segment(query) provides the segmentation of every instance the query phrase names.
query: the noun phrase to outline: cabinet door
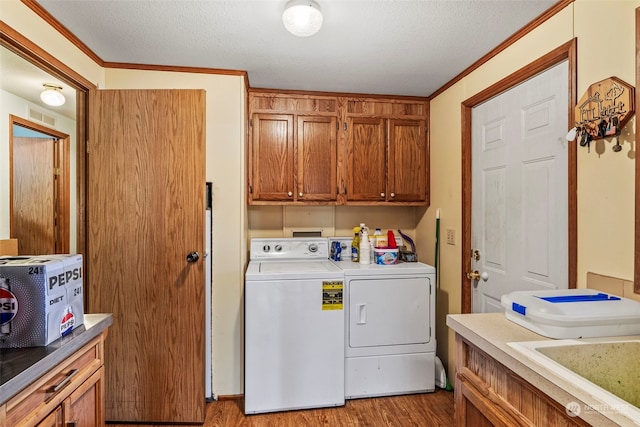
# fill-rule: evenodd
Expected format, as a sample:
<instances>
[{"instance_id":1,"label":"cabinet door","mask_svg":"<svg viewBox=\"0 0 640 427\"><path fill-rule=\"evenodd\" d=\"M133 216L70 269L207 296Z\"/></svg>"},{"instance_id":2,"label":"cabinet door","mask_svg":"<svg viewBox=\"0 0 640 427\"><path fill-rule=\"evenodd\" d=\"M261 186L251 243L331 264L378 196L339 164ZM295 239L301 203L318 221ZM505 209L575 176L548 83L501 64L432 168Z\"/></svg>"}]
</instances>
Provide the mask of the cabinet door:
<instances>
[{"instance_id":1,"label":"cabinet door","mask_svg":"<svg viewBox=\"0 0 640 427\"><path fill-rule=\"evenodd\" d=\"M346 172L347 180L346 184L347 190L346 201L386 201L385 173L386 169L386 136L385 128L386 120L379 118L349 118L348 123L348 129L349 135L348 139Z\"/></svg>"},{"instance_id":2,"label":"cabinet door","mask_svg":"<svg viewBox=\"0 0 640 427\"><path fill-rule=\"evenodd\" d=\"M90 427L101 426L105 424L104 411L104 368L101 367L63 402L65 425L71 425L77 427Z\"/></svg>"},{"instance_id":3,"label":"cabinet door","mask_svg":"<svg viewBox=\"0 0 640 427\"><path fill-rule=\"evenodd\" d=\"M389 127L388 194L387 200L402 202L425 201L426 197L428 177L427 165L426 122L422 120L389 120Z\"/></svg>"},{"instance_id":4,"label":"cabinet door","mask_svg":"<svg viewBox=\"0 0 640 427\"><path fill-rule=\"evenodd\" d=\"M336 140L337 134L336 117L299 116L297 122L297 201L335 201L337 194L337 183L336 179L337 167L337 147Z\"/></svg>"},{"instance_id":5,"label":"cabinet door","mask_svg":"<svg viewBox=\"0 0 640 427\"><path fill-rule=\"evenodd\" d=\"M294 184L294 115L255 114L252 119L252 139L251 168L252 172L251 183L252 200L274 201L293 200Z\"/></svg>"},{"instance_id":6,"label":"cabinet door","mask_svg":"<svg viewBox=\"0 0 640 427\"><path fill-rule=\"evenodd\" d=\"M63 416L62 408L59 406L39 423L35 426L40 427L63 427Z\"/></svg>"}]
</instances>

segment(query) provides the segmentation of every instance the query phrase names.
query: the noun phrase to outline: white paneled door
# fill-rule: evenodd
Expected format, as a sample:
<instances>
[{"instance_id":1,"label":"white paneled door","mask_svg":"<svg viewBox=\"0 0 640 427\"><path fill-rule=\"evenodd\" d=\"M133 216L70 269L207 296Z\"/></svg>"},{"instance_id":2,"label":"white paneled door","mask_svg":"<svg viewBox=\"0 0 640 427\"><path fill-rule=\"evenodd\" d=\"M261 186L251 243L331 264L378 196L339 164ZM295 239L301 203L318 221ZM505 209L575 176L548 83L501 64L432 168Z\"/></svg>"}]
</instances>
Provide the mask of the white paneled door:
<instances>
[{"instance_id":1,"label":"white paneled door","mask_svg":"<svg viewBox=\"0 0 640 427\"><path fill-rule=\"evenodd\" d=\"M472 270L477 270L483 277L472 281L472 312L492 312L501 311L500 299L503 294L518 290L568 288L568 143L565 136L570 126L567 121L568 90L568 62L564 61L472 109Z\"/></svg>"}]
</instances>

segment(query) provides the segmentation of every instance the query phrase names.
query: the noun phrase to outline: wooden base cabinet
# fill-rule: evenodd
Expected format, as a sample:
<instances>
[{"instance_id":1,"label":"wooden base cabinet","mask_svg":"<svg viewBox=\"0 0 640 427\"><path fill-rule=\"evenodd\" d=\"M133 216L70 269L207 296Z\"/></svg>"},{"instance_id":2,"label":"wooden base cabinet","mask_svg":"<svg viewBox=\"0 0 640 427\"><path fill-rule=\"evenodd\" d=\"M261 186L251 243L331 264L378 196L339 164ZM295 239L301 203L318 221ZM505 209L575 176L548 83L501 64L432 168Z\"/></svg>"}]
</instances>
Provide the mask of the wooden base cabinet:
<instances>
[{"instance_id":1,"label":"wooden base cabinet","mask_svg":"<svg viewBox=\"0 0 640 427\"><path fill-rule=\"evenodd\" d=\"M101 334L65 361L48 372L0 407L0 426L27 427L33 426L44 427L96 427L105 425L104 408L104 377L103 356L104 334Z\"/></svg>"},{"instance_id":2,"label":"wooden base cabinet","mask_svg":"<svg viewBox=\"0 0 640 427\"><path fill-rule=\"evenodd\" d=\"M545 426L549 427L560 426L588 426L589 424L578 418L567 415L564 407L552 399L456 333L456 365L457 371L455 383L455 409L456 425L473 427L496 426L510 427L515 426Z\"/></svg>"}]
</instances>

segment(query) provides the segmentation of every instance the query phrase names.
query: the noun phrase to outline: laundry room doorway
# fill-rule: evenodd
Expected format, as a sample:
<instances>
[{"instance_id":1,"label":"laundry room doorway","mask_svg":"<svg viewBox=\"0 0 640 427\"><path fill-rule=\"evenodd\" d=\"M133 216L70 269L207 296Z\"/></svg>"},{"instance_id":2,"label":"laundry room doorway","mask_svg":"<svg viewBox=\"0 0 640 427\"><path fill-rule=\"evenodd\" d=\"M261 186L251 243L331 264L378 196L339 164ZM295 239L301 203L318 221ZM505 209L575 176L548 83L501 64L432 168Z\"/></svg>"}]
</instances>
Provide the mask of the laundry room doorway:
<instances>
[{"instance_id":1,"label":"laundry room doorway","mask_svg":"<svg viewBox=\"0 0 640 427\"><path fill-rule=\"evenodd\" d=\"M576 205L576 153L575 144L566 140L565 135L573 122L572 109L575 99L575 66L573 41L538 60L463 103L463 193L462 312L502 312L500 299L503 294L517 290L560 288L575 286Z\"/></svg>"},{"instance_id":2,"label":"laundry room doorway","mask_svg":"<svg viewBox=\"0 0 640 427\"><path fill-rule=\"evenodd\" d=\"M70 245L70 171L70 139L69 135L10 114L10 201L10 236L18 240L18 253L32 255L68 253Z\"/></svg>"}]
</instances>

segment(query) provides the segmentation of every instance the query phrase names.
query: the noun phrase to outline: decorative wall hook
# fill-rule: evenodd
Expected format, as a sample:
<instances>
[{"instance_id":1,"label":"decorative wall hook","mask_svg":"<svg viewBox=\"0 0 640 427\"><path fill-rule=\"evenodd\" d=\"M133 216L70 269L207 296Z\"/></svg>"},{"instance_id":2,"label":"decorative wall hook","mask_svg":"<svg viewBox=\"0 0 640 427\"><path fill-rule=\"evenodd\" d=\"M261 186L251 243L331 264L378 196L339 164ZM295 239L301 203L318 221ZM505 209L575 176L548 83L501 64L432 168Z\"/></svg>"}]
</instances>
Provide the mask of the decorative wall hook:
<instances>
[{"instance_id":1,"label":"decorative wall hook","mask_svg":"<svg viewBox=\"0 0 640 427\"><path fill-rule=\"evenodd\" d=\"M590 141L610 137L616 137L616 144L612 151L619 152L622 148L619 141L620 131L635 112L634 102L635 98L635 91L634 87L615 77L609 78L592 84L578 102L575 108L576 129L575 133L581 146L589 147Z\"/></svg>"}]
</instances>

